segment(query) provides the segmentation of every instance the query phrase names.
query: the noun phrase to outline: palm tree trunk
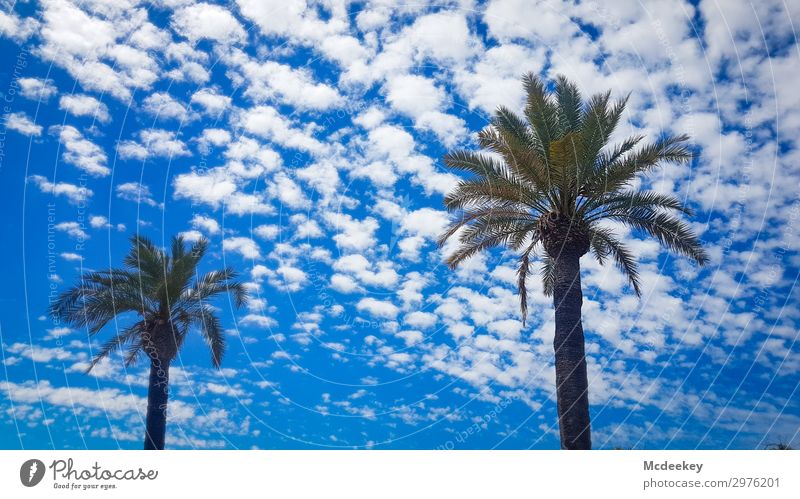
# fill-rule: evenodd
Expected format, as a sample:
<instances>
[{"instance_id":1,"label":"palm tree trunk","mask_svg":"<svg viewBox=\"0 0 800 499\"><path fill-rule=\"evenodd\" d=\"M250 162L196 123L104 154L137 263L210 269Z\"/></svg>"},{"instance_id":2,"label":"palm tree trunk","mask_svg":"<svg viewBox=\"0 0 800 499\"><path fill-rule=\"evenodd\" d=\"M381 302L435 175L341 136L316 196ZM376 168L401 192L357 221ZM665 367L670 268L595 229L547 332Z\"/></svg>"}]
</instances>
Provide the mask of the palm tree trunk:
<instances>
[{"instance_id":1,"label":"palm tree trunk","mask_svg":"<svg viewBox=\"0 0 800 499\"><path fill-rule=\"evenodd\" d=\"M165 443L168 398L169 394L169 361L161 362L157 359L151 361L148 395L148 402L146 418L146 432L144 444L144 450L163 450Z\"/></svg>"},{"instance_id":2,"label":"palm tree trunk","mask_svg":"<svg viewBox=\"0 0 800 499\"><path fill-rule=\"evenodd\" d=\"M588 398L588 383L583 330L581 320L582 293L581 288L579 255L563 251L555 260L555 279L553 291L556 327L554 341L558 414L562 449L578 450L591 448L590 420Z\"/></svg>"}]
</instances>

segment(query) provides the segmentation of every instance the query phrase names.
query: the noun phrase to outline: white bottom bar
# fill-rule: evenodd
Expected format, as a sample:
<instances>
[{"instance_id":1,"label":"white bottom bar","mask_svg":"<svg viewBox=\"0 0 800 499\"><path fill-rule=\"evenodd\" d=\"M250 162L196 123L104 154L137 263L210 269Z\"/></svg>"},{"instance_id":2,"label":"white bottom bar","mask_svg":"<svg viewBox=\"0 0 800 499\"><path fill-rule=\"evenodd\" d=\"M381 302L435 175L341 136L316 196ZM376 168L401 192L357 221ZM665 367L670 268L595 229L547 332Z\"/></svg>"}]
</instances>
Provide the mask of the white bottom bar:
<instances>
[{"instance_id":1,"label":"white bottom bar","mask_svg":"<svg viewBox=\"0 0 800 499\"><path fill-rule=\"evenodd\" d=\"M800 497L800 452L762 451L603 451L581 452L537 451L179 451L150 452L94 451L1 451L0 491L3 497L25 498L98 496L119 498L164 497L177 493L191 493L206 497L271 497L424 498L531 498L557 494L561 497L609 497L624 498L698 497L707 498ZM22 481L41 475L38 463L34 474L27 463L31 459L40 460L46 470L38 484L27 488Z\"/></svg>"}]
</instances>

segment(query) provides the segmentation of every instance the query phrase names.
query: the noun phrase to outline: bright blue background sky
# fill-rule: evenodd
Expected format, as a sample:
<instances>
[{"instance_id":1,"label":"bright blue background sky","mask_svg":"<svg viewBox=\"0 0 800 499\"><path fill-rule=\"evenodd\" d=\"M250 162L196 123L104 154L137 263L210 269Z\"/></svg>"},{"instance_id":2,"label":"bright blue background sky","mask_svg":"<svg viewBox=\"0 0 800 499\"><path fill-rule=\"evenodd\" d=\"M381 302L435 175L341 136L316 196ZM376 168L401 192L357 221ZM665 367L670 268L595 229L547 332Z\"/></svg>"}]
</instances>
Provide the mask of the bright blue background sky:
<instances>
[{"instance_id":1,"label":"bright blue background sky","mask_svg":"<svg viewBox=\"0 0 800 499\"><path fill-rule=\"evenodd\" d=\"M0 15L0 88L4 104L0 157L3 285L0 295L3 373L0 394L0 448L140 448L147 365L127 369L115 358L84 375L85 361L114 328L95 337L55 324L45 316L50 291L64 289L83 271L119 264L132 234L139 232L161 243L176 233L212 239L212 250L203 267L236 266L256 297L247 310L235 311L225 299L217 303L229 334L224 369L214 372L199 334L192 336L174 365L168 446L186 448L557 448L550 304L536 279L530 281L530 325L521 327L515 293L514 256L498 250L476 258L456 273L446 270L434 241L446 221L441 197L457 181L438 161L449 147L475 148L474 137L496 105L522 106L521 73L566 74L587 94L612 89L617 97L632 93L626 120L616 136L688 132L700 154L689 168L668 168L645 180L649 188L674 193L699 212L694 222L713 259L702 271L660 251L656 243L622 231L639 254L645 291L641 301L632 296L619 272L584 258L584 321L588 343L594 442L599 448L755 448L780 440L799 443L797 271L800 99L793 85L800 68L793 21L798 8L778 2L669 2L604 4L505 0L402 7L342 0L192 4L178 0L101 2L52 0L4 6Z\"/></svg>"}]
</instances>

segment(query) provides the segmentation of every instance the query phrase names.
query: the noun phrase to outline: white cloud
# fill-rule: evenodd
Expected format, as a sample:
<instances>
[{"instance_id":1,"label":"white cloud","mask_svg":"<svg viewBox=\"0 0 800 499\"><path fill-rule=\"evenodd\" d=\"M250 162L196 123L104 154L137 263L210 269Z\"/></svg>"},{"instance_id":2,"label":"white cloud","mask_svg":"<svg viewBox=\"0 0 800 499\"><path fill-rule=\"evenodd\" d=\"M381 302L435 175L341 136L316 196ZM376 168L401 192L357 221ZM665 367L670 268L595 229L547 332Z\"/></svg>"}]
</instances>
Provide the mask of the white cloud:
<instances>
[{"instance_id":1,"label":"white cloud","mask_svg":"<svg viewBox=\"0 0 800 499\"><path fill-rule=\"evenodd\" d=\"M33 361L39 363L47 363L55 360L60 361L72 360L76 358L74 354L68 350L62 347L47 348L36 345L31 345L24 343L14 343L7 347L7 351L16 354L20 355Z\"/></svg>"},{"instance_id":2,"label":"white cloud","mask_svg":"<svg viewBox=\"0 0 800 499\"><path fill-rule=\"evenodd\" d=\"M333 265L333 269L343 274L348 274L354 277L361 283L368 286L374 286L386 288L392 287L399 281L399 276L393 267L393 263L389 261L382 261L374 265L370 262L361 254L352 254L341 256Z\"/></svg>"},{"instance_id":3,"label":"white cloud","mask_svg":"<svg viewBox=\"0 0 800 499\"><path fill-rule=\"evenodd\" d=\"M47 334L46 338L50 339L54 339L63 337L68 335L74 331L68 327L55 327L47 330ZM81 260L81 257L76 258L78 259L72 258L69 260ZM65 255L71 255L78 256L73 254L61 254L66 259Z\"/></svg>"},{"instance_id":4,"label":"white cloud","mask_svg":"<svg viewBox=\"0 0 800 499\"><path fill-rule=\"evenodd\" d=\"M43 403L66 408L72 411L92 410L102 414L109 414L114 417L124 417L134 415L143 415L146 410L146 399L132 395L128 389L124 391L110 388L98 389L93 389L73 387L53 387L49 381L43 380L38 383L28 382L18 384L8 381L0 383L1 388L12 400L18 403L35 404ZM170 401L171 413L171 420L175 422L184 422L195 418L194 409L179 400Z\"/></svg>"},{"instance_id":5,"label":"white cloud","mask_svg":"<svg viewBox=\"0 0 800 499\"><path fill-rule=\"evenodd\" d=\"M292 209L300 209L308 206L309 202L300 186L290 177L283 173L278 173L272 180L269 188L271 196L277 199L285 206Z\"/></svg>"},{"instance_id":6,"label":"white cloud","mask_svg":"<svg viewBox=\"0 0 800 499\"><path fill-rule=\"evenodd\" d=\"M491 48L482 53L480 59L469 69L465 68L455 71L455 82L459 93L466 99L470 109L479 109L488 114L492 114L500 104L517 111L522 109L525 97L520 78L525 71L543 67L546 60L545 49L541 47L533 48L517 44L503 44Z\"/></svg>"},{"instance_id":7,"label":"white cloud","mask_svg":"<svg viewBox=\"0 0 800 499\"><path fill-rule=\"evenodd\" d=\"M408 236L398 242L398 246L401 251L400 256L411 261L418 261L420 257L420 252L426 242L435 241L449 223L449 216L445 211L428 208L421 208L404 215L400 221L399 234Z\"/></svg>"},{"instance_id":8,"label":"white cloud","mask_svg":"<svg viewBox=\"0 0 800 499\"><path fill-rule=\"evenodd\" d=\"M463 61L482 48L480 43L470 32L464 13L460 12L440 12L417 18L412 26L405 29L400 38L400 43L405 42L412 44L416 60L430 59L442 63L446 66Z\"/></svg>"},{"instance_id":9,"label":"white cloud","mask_svg":"<svg viewBox=\"0 0 800 499\"><path fill-rule=\"evenodd\" d=\"M343 103L343 98L335 88L323 83L315 82L310 71L270 61L259 63L248 59L241 64L241 70L247 80L247 87L244 94L257 102L263 102L275 99L300 109L326 110Z\"/></svg>"},{"instance_id":10,"label":"white cloud","mask_svg":"<svg viewBox=\"0 0 800 499\"><path fill-rule=\"evenodd\" d=\"M98 215L96 216L90 216L89 222L92 228L105 228L109 226L108 219L103 216Z\"/></svg>"},{"instance_id":11,"label":"white cloud","mask_svg":"<svg viewBox=\"0 0 800 499\"><path fill-rule=\"evenodd\" d=\"M372 129L383 123L386 119L386 113L380 108L376 106L372 106L362 112L352 119L354 123L368 130Z\"/></svg>"},{"instance_id":12,"label":"white cloud","mask_svg":"<svg viewBox=\"0 0 800 499\"><path fill-rule=\"evenodd\" d=\"M276 238L280 232L280 228L276 225L260 225L254 229L255 235L263 239L268 240L272 240Z\"/></svg>"},{"instance_id":13,"label":"white cloud","mask_svg":"<svg viewBox=\"0 0 800 499\"><path fill-rule=\"evenodd\" d=\"M436 314L420 311L416 311L406 315L404 318L404 323L410 326L425 329L431 328L436 324L438 319Z\"/></svg>"},{"instance_id":14,"label":"white cloud","mask_svg":"<svg viewBox=\"0 0 800 499\"><path fill-rule=\"evenodd\" d=\"M324 8L323 5L310 5L304 0L236 0L242 15L254 22L266 36L288 36L291 41L304 43L319 42L332 35L344 31L348 26L346 9L330 12L331 16L328 20L322 20L319 15L319 8Z\"/></svg>"},{"instance_id":15,"label":"white cloud","mask_svg":"<svg viewBox=\"0 0 800 499\"><path fill-rule=\"evenodd\" d=\"M427 112L439 110L443 107L447 97L445 91L441 88L436 86L433 80L420 75L399 75L389 79L386 86L387 90L387 100L392 107L398 111L412 117L417 117Z\"/></svg>"},{"instance_id":16,"label":"white cloud","mask_svg":"<svg viewBox=\"0 0 800 499\"><path fill-rule=\"evenodd\" d=\"M221 229L219 223L215 219L202 215L198 214L193 217L191 221L192 226L197 229L202 229L206 233L210 235L215 235L220 233Z\"/></svg>"},{"instance_id":17,"label":"white cloud","mask_svg":"<svg viewBox=\"0 0 800 499\"><path fill-rule=\"evenodd\" d=\"M315 219L308 218L305 214L297 214L290 217L290 222L295 229L294 238L299 239L310 239L322 237L325 234Z\"/></svg>"},{"instance_id":18,"label":"white cloud","mask_svg":"<svg viewBox=\"0 0 800 499\"><path fill-rule=\"evenodd\" d=\"M276 275L270 279L270 284L279 289L285 289L291 292L295 292L300 290L307 283L308 279L307 274L301 269L288 265L281 265L276 271Z\"/></svg>"},{"instance_id":19,"label":"white cloud","mask_svg":"<svg viewBox=\"0 0 800 499\"><path fill-rule=\"evenodd\" d=\"M54 228L59 231L67 233L70 237L82 241L88 239L89 235L84 231L84 225L80 223L76 222L62 222L55 225Z\"/></svg>"},{"instance_id":20,"label":"white cloud","mask_svg":"<svg viewBox=\"0 0 800 499\"><path fill-rule=\"evenodd\" d=\"M0 11L0 35L10 38L17 41L24 41L37 31L39 27L38 21L29 17L21 19L13 13L9 13Z\"/></svg>"},{"instance_id":21,"label":"white cloud","mask_svg":"<svg viewBox=\"0 0 800 499\"><path fill-rule=\"evenodd\" d=\"M213 117L219 117L231 106L232 98L218 93L214 88L203 88L194 93L191 98L191 103L196 104L202 107L204 113Z\"/></svg>"},{"instance_id":22,"label":"white cloud","mask_svg":"<svg viewBox=\"0 0 800 499\"><path fill-rule=\"evenodd\" d=\"M275 108L268 106L258 106L245 111L240 115L239 120L242 127L249 132L260 137L270 140L284 146L316 153L324 152L326 148L323 144L313 137L313 124L306 125L305 131L292 126L289 120L278 112Z\"/></svg>"},{"instance_id":23,"label":"white cloud","mask_svg":"<svg viewBox=\"0 0 800 499\"><path fill-rule=\"evenodd\" d=\"M198 3L181 8L176 11L172 19L172 27L176 32L192 41L207 39L224 43L231 43L246 40L246 32L233 15L223 7L206 3Z\"/></svg>"},{"instance_id":24,"label":"white cloud","mask_svg":"<svg viewBox=\"0 0 800 499\"><path fill-rule=\"evenodd\" d=\"M28 99L45 102L58 93L58 90L52 79L28 78L19 78L17 81L20 87L20 95Z\"/></svg>"},{"instance_id":25,"label":"white cloud","mask_svg":"<svg viewBox=\"0 0 800 499\"><path fill-rule=\"evenodd\" d=\"M261 257L260 249L257 243L248 237L227 237L223 239L223 250L235 253L239 253L242 257L249 259L260 259Z\"/></svg>"},{"instance_id":26,"label":"white cloud","mask_svg":"<svg viewBox=\"0 0 800 499\"><path fill-rule=\"evenodd\" d=\"M358 220L347 214L343 213L333 213L329 212L325 214L325 220L332 229L337 232L332 238L341 249L348 250L362 251L375 245L375 239L374 235L379 226L378 221L371 217L367 217L362 220Z\"/></svg>"},{"instance_id":27,"label":"white cloud","mask_svg":"<svg viewBox=\"0 0 800 499\"><path fill-rule=\"evenodd\" d=\"M198 139L199 148L203 154L208 155L212 152L213 147L219 147L230 143L231 139L231 135L227 130L212 128L210 129L204 129L202 134Z\"/></svg>"},{"instance_id":28,"label":"white cloud","mask_svg":"<svg viewBox=\"0 0 800 499\"><path fill-rule=\"evenodd\" d=\"M278 169L282 165L282 160L280 156L277 152L261 143L257 140L249 137L241 136L234 141L230 143L224 153L226 158L233 160L228 165L229 170L234 171L236 175L246 178L256 178L264 174Z\"/></svg>"},{"instance_id":29,"label":"white cloud","mask_svg":"<svg viewBox=\"0 0 800 499\"><path fill-rule=\"evenodd\" d=\"M147 129L139 131L139 136L140 142L128 141L122 141L117 147L118 152L121 159L134 159L143 160L149 157L159 157L170 158L190 155L190 152L185 143L178 138L175 132L159 129Z\"/></svg>"},{"instance_id":30,"label":"white cloud","mask_svg":"<svg viewBox=\"0 0 800 499\"><path fill-rule=\"evenodd\" d=\"M165 120L174 119L181 122L191 121L195 117L185 105L177 101L169 94L165 92L157 92L146 97L142 102L142 109L146 112L160 120Z\"/></svg>"},{"instance_id":31,"label":"white cloud","mask_svg":"<svg viewBox=\"0 0 800 499\"><path fill-rule=\"evenodd\" d=\"M273 318L262 315L256 314L248 314L239 320L239 324L243 326L256 326L264 328L269 328L277 326L277 321Z\"/></svg>"},{"instance_id":32,"label":"white cloud","mask_svg":"<svg viewBox=\"0 0 800 499\"><path fill-rule=\"evenodd\" d=\"M207 69L209 58L207 53L197 49L185 42L173 42L167 45L165 52L168 62L173 63L177 66L166 73L166 77L175 79L177 81L183 81L192 82L199 85L207 82L210 78L209 70Z\"/></svg>"},{"instance_id":33,"label":"white cloud","mask_svg":"<svg viewBox=\"0 0 800 499\"><path fill-rule=\"evenodd\" d=\"M158 204L153 198L148 186L135 182L128 182L117 185L116 190L117 196L121 199L134 202L138 204L143 203L152 206L158 206Z\"/></svg>"},{"instance_id":34,"label":"white cloud","mask_svg":"<svg viewBox=\"0 0 800 499\"><path fill-rule=\"evenodd\" d=\"M56 196L65 196L71 204L78 204L87 201L94 193L86 187L76 185L64 182L52 183L44 177L39 175L34 175L28 178L33 181L42 192L51 193Z\"/></svg>"},{"instance_id":35,"label":"white cloud","mask_svg":"<svg viewBox=\"0 0 800 499\"><path fill-rule=\"evenodd\" d=\"M42 133L42 126L35 124L24 112L8 113L4 117L5 126L7 129L16 131L23 135L30 136L40 136Z\"/></svg>"},{"instance_id":36,"label":"white cloud","mask_svg":"<svg viewBox=\"0 0 800 499\"><path fill-rule=\"evenodd\" d=\"M387 319L395 319L399 312L398 307L388 301L383 301L368 297L360 300L357 304L356 308L360 311L365 311L376 317Z\"/></svg>"},{"instance_id":37,"label":"white cloud","mask_svg":"<svg viewBox=\"0 0 800 499\"><path fill-rule=\"evenodd\" d=\"M69 252L64 252L59 255L65 260L68 261L82 261L84 258L80 255L75 253Z\"/></svg>"},{"instance_id":38,"label":"white cloud","mask_svg":"<svg viewBox=\"0 0 800 499\"><path fill-rule=\"evenodd\" d=\"M391 77L387 83L387 100L393 108L415 120L415 125L423 129L431 130L446 146L451 147L463 139L466 134L465 123L461 119L443 112L447 104L447 93L441 88L436 86L432 79L416 75L400 75Z\"/></svg>"},{"instance_id":39,"label":"white cloud","mask_svg":"<svg viewBox=\"0 0 800 499\"><path fill-rule=\"evenodd\" d=\"M87 95L78 94L62 95L59 103L59 107L75 116L89 116L101 122L108 123L111 119L107 106L95 98Z\"/></svg>"},{"instance_id":40,"label":"white cloud","mask_svg":"<svg viewBox=\"0 0 800 499\"><path fill-rule=\"evenodd\" d=\"M553 43L560 40L567 41L574 35L578 33L578 27L558 5L547 1L539 0L492 0L486 8L483 18L487 25L489 34L500 41L506 41L516 39L524 39L536 42Z\"/></svg>"},{"instance_id":41,"label":"white cloud","mask_svg":"<svg viewBox=\"0 0 800 499\"><path fill-rule=\"evenodd\" d=\"M412 346L423 341L424 337L421 331L411 330L403 330L405 331L400 331L394 334L397 337L402 339L407 347ZM407 362L411 360L409 356L404 362ZM394 360L398 360L395 356Z\"/></svg>"},{"instance_id":42,"label":"white cloud","mask_svg":"<svg viewBox=\"0 0 800 499\"><path fill-rule=\"evenodd\" d=\"M331 288L341 293L348 294L358 292L363 292L363 288L351 277L343 274L332 274L330 281Z\"/></svg>"},{"instance_id":43,"label":"white cloud","mask_svg":"<svg viewBox=\"0 0 800 499\"><path fill-rule=\"evenodd\" d=\"M86 89L107 93L123 100L130 98L131 89L148 88L158 77L158 65L150 55L140 49L117 42L125 38L146 20L148 16L129 16L134 12L139 13L143 11L129 8L124 11L129 14L125 23L122 18L109 20L85 12L70 2L62 0L43 2L41 16L42 24L39 34L41 43L36 49L37 55L62 67ZM115 15L122 15L118 10Z\"/></svg>"},{"instance_id":44,"label":"white cloud","mask_svg":"<svg viewBox=\"0 0 800 499\"><path fill-rule=\"evenodd\" d=\"M247 194L239 191L236 179L225 168L215 168L203 173L193 172L177 175L173 182L175 199L188 199L198 203L206 204L214 209L224 206L227 212L238 215L257 214L268 214L273 212L274 208L266 202L262 193Z\"/></svg>"},{"instance_id":45,"label":"white cloud","mask_svg":"<svg viewBox=\"0 0 800 499\"><path fill-rule=\"evenodd\" d=\"M395 125L384 124L368 132L365 148L368 161L389 161L398 173L412 175L412 182L423 187L427 194L435 192L446 193L458 182L458 178L452 174L438 172L434 167L432 160L428 157L415 152L415 141L411 134Z\"/></svg>"},{"instance_id":46,"label":"white cloud","mask_svg":"<svg viewBox=\"0 0 800 499\"><path fill-rule=\"evenodd\" d=\"M488 330L496 334L501 338L511 339L515 340L519 338L522 327L521 321L513 319L505 319L492 322L488 326Z\"/></svg>"},{"instance_id":47,"label":"white cloud","mask_svg":"<svg viewBox=\"0 0 800 499\"><path fill-rule=\"evenodd\" d=\"M196 242L203 238L204 236L200 231L193 230L184 231L179 234L187 241L192 242Z\"/></svg>"},{"instance_id":48,"label":"white cloud","mask_svg":"<svg viewBox=\"0 0 800 499\"><path fill-rule=\"evenodd\" d=\"M63 148L62 158L67 162L92 175L102 177L107 176L111 173L110 169L106 166L107 157L104 151L98 145L87 139L75 127L69 126L54 126L50 128L51 133L57 134Z\"/></svg>"}]
</instances>

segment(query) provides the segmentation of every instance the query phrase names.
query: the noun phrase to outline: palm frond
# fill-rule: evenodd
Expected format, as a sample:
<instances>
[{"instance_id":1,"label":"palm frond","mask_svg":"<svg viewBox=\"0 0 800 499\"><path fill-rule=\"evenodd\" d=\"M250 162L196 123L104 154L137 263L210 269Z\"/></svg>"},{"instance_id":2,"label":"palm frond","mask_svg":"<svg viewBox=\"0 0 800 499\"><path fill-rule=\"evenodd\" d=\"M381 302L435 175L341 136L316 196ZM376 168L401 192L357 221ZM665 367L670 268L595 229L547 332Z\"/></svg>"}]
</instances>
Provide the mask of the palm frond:
<instances>
[{"instance_id":1,"label":"palm frond","mask_svg":"<svg viewBox=\"0 0 800 499\"><path fill-rule=\"evenodd\" d=\"M491 206L483 206L475 210L466 210L461 213L459 218L455 219L438 238L437 243L440 247L461 228L472 224L480 226L485 226L495 224L504 224L513 223L519 225L526 225L535 226L536 218L528 212L510 207L506 208L502 207L497 207ZM467 240L464 235L460 237L462 241Z\"/></svg>"},{"instance_id":2,"label":"palm frond","mask_svg":"<svg viewBox=\"0 0 800 499\"><path fill-rule=\"evenodd\" d=\"M540 77L532 73L527 73L522 79L527 97L525 114L533 130L537 140L541 148L540 152L545 161L549 160L549 149L551 141L559 139L559 122L557 106L552 101L547 91L546 85Z\"/></svg>"},{"instance_id":3,"label":"palm frond","mask_svg":"<svg viewBox=\"0 0 800 499\"><path fill-rule=\"evenodd\" d=\"M653 143L645 145L638 150L617 158L614 162L607 165L601 165L601 169L596 169L590 181L584 187L584 191L593 195L612 193L632 183L638 174L646 174L658 166L665 163L687 163L694 156L686 143L690 138L684 134L677 136L667 136Z\"/></svg>"},{"instance_id":4,"label":"palm frond","mask_svg":"<svg viewBox=\"0 0 800 499\"><path fill-rule=\"evenodd\" d=\"M623 215L627 212L639 209L648 209L655 212L673 210L692 216L694 211L685 205L673 195L659 193L652 191L627 191L616 194L590 199L583 207L581 213L589 222L607 218L610 214Z\"/></svg>"},{"instance_id":5,"label":"palm frond","mask_svg":"<svg viewBox=\"0 0 800 499\"><path fill-rule=\"evenodd\" d=\"M558 117L562 135L576 131L581 127L582 108L583 104L581 95L579 90L575 84L562 75L556 76L555 93L558 105Z\"/></svg>"},{"instance_id":6,"label":"palm frond","mask_svg":"<svg viewBox=\"0 0 800 499\"><path fill-rule=\"evenodd\" d=\"M624 273L637 296L641 296L641 289L639 279L638 266L636 259L626 246L618 240L614 232L607 228L594 227L591 231L591 242L593 251L597 259L603 264L606 256L611 255L619 269Z\"/></svg>"},{"instance_id":7,"label":"palm frond","mask_svg":"<svg viewBox=\"0 0 800 499\"><path fill-rule=\"evenodd\" d=\"M545 296L552 297L553 295L555 283L555 260L550 256L545 254L542 258L542 262L540 272L543 284L543 291Z\"/></svg>"},{"instance_id":8,"label":"palm frond","mask_svg":"<svg viewBox=\"0 0 800 499\"><path fill-rule=\"evenodd\" d=\"M89 366L86 370L86 373L90 372L98 363L115 351L121 348L125 345L137 339L142 333L146 325L146 321L138 321L135 324L119 333L102 345L98 352L93 358Z\"/></svg>"},{"instance_id":9,"label":"palm frond","mask_svg":"<svg viewBox=\"0 0 800 499\"><path fill-rule=\"evenodd\" d=\"M527 295L527 278L530 272L530 255L535 250L536 246L539 242L538 238L534 237L527 248L520 257L520 264L517 273L518 292L520 301L520 307L522 322L524 327L526 323L528 310Z\"/></svg>"},{"instance_id":10,"label":"palm frond","mask_svg":"<svg viewBox=\"0 0 800 499\"><path fill-rule=\"evenodd\" d=\"M547 211L546 201L536 193L523 184L510 182L504 179L473 179L460 181L445 197L445 206L449 211L489 204L505 207L515 206L520 209L533 209L541 213Z\"/></svg>"},{"instance_id":11,"label":"palm frond","mask_svg":"<svg viewBox=\"0 0 800 499\"><path fill-rule=\"evenodd\" d=\"M219 369L225 350L225 339L221 324L219 319L210 307L204 306L192 314L194 319L199 326L202 334L211 351L212 364Z\"/></svg>"},{"instance_id":12,"label":"palm frond","mask_svg":"<svg viewBox=\"0 0 800 499\"><path fill-rule=\"evenodd\" d=\"M709 259L697 237L688 225L682 221L668 214L655 212L645 209L633 210L623 214L609 216L608 218L619 221L633 228L644 231L658 240L661 244L674 251L695 260L698 264L703 265L707 263Z\"/></svg>"}]
</instances>

